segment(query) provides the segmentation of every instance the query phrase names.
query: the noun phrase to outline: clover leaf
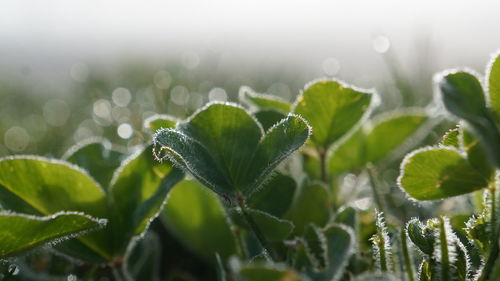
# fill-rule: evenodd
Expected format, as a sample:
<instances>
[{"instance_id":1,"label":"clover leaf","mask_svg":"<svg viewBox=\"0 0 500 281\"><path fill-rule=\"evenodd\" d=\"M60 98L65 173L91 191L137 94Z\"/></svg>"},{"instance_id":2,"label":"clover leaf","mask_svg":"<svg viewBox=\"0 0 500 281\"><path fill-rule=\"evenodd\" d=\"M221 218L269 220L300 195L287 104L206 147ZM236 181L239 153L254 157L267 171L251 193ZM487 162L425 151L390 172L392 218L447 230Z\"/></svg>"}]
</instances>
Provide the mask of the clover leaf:
<instances>
[{"instance_id":1,"label":"clover leaf","mask_svg":"<svg viewBox=\"0 0 500 281\"><path fill-rule=\"evenodd\" d=\"M234 199L238 193L247 197L259 188L268 176L281 161L304 144L310 135L311 129L305 120L299 116L291 114L264 132L260 123L244 109L238 105L227 103L210 103L183 122L178 123L175 129L164 129L157 131L154 137L154 142L157 149L157 154L164 152L160 157L167 157L174 163L190 173L203 184L221 196Z\"/></svg>"}]
</instances>

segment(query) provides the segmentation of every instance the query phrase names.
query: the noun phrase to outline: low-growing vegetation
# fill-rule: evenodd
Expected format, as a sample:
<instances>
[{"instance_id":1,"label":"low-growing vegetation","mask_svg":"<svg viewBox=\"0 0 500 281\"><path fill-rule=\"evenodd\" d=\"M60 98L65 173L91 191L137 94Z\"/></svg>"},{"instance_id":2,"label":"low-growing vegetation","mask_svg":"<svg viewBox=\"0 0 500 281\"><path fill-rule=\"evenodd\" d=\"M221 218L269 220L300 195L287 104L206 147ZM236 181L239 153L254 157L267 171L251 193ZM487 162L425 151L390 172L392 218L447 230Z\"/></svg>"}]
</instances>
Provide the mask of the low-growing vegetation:
<instances>
[{"instance_id":1,"label":"low-growing vegetation","mask_svg":"<svg viewBox=\"0 0 500 281\"><path fill-rule=\"evenodd\" d=\"M321 79L310 82L292 103L275 96L258 93L248 87L240 87L239 103L211 102L201 107L186 119L160 114L144 120L144 129L151 138L134 151L121 149L104 139L91 139L75 145L59 159L36 156L16 155L0 159L0 280L186 280L253 281L304 280L332 281L341 280L475 280L500 280L500 58L497 54L487 67L485 77L466 69L449 70L435 75L436 92L434 102L424 108L401 108L387 112L378 109L383 100L375 90L362 89L334 79ZM166 260L177 259L180 264L186 256L171 241L175 241L207 268L175 270L165 268ZM444 135L436 142L431 133Z\"/></svg>"}]
</instances>

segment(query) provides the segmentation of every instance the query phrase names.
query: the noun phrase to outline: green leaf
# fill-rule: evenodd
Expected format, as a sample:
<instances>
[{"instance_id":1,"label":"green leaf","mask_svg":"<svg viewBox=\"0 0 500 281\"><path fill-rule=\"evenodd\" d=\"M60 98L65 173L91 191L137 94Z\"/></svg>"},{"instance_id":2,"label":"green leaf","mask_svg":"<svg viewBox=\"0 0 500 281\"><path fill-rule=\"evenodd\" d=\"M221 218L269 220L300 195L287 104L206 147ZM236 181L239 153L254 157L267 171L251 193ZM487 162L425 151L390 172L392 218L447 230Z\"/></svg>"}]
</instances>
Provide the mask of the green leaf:
<instances>
[{"instance_id":1,"label":"green leaf","mask_svg":"<svg viewBox=\"0 0 500 281\"><path fill-rule=\"evenodd\" d=\"M103 227L107 221L103 219L97 219L81 213L75 212L59 212L49 216L42 217L5 212L0 212L0 259L18 255L37 246L56 243L66 239L71 238L83 233Z\"/></svg>"},{"instance_id":2,"label":"green leaf","mask_svg":"<svg viewBox=\"0 0 500 281\"><path fill-rule=\"evenodd\" d=\"M273 110L261 110L254 113L253 114L255 117L260 123L265 131L269 130L273 125L277 123L281 120L286 117L286 115L280 112Z\"/></svg>"},{"instance_id":3,"label":"green leaf","mask_svg":"<svg viewBox=\"0 0 500 281\"><path fill-rule=\"evenodd\" d=\"M442 96L443 102L447 110L454 115L467 121L473 130L479 137L492 162L498 167L500 167L500 132L493 119L492 115L486 107L485 97L479 80L471 73L464 71L456 71L452 72L447 72L438 77L438 81Z\"/></svg>"},{"instance_id":4,"label":"green leaf","mask_svg":"<svg viewBox=\"0 0 500 281\"><path fill-rule=\"evenodd\" d=\"M355 230L357 229L357 213L355 208L348 206L350 207L345 207L339 210L335 217L334 222L336 223L343 224L350 227Z\"/></svg>"},{"instance_id":5,"label":"green leaf","mask_svg":"<svg viewBox=\"0 0 500 281\"><path fill-rule=\"evenodd\" d=\"M267 131L265 135L261 140L253 158L251 165L252 169L249 178L252 183L242 190L244 194L248 195L254 192L256 188L260 186L265 181L268 176L276 167L280 163L288 156L303 145L309 137L311 129L305 120L298 116L290 114Z\"/></svg>"},{"instance_id":6,"label":"green leaf","mask_svg":"<svg viewBox=\"0 0 500 281\"><path fill-rule=\"evenodd\" d=\"M93 178L106 189L108 187L114 172L120 165L125 156L124 153L111 149L112 145L108 140L104 139L94 138L79 143L68 150L62 158L67 161L80 167L88 171Z\"/></svg>"},{"instance_id":7,"label":"green leaf","mask_svg":"<svg viewBox=\"0 0 500 281\"><path fill-rule=\"evenodd\" d=\"M457 280L465 281L473 279L473 275L472 270L471 271L472 267L471 259L467 251L467 249L465 245L459 240L457 240L456 242L455 240L456 246L456 260L453 266L456 270L455 276L456 274L457 278Z\"/></svg>"},{"instance_id":8,"label":"green leaf","mask_svg":"<svg viewBox=\"0 0 500 281\"><path fill-rule=\"evenodd\" d=\"M366 148L364 144L365 136L362 129L360 128L353 133L349 138L341 140L332 146L327 156L328 162L328 169L331 175L337 175L351 171L356 173L360 171L366 163Z\"/></svg>"},{"instance_id":9,"label":"green leaf","mask_svg":"<svg viewBox=\"0 0 500 281\"><path fill-rule=\"evenodd\" d=\"M276 96L272 95L265 94L261 94L254 92L250 87L242 86L239 91L239 97L240 101L250 106L255 107L260 110L274 110L286 114L291 111L291 104L282 99Z\"/></svg>"},{"instance_id":10,"label":"green leaf","mask_svg":"<svg viewBox=\"0 0 500 281\"><path fill-rule=\"evenodd\" d=\"M444 146L449 146L454 147L458 149L460 148L460 127L459 127L452 129L445 133L446 134L442 137L441 144Z\"/></svg>"},{"instance_id":11,"label":"green leaf","mask_svg":"<svg viewBox=\"0 0 500 281\"><path fill-rule=\"evenodd\" d=\"M191 174L198 180L213 191L221 196L231 196L234 189L227 181L225 177L217 167L216 163L207 150L198 142L192 138L187 136L181 132L170 129L158 130L154 138L155 146L160 146L160 152L155 152L155 157L160 158L160 154L162 150L166 150L166 157L172 162L178 166L183 168Z\"/></svg>"},{"instance_id":12,"label":"green leaf","mask_svg":"<svg viewBox=\"0 0 500 281\"><path fill-rule=\"evenodd\" d=\"M406 156L401 165L401 173L398 181L401 188L411 197L418 200L433 200L442 199L472 192L487 186L488 180L483 177L481 173L473 168L467 160L460 152L453 148L445 147L429 147L417 150Z\"/></svg>"},{"instance_id":13,"label":"green leaf","mask_svg":"<svg viewBox=\"0 0 500 281\"><path fill-rule=\"evenodd\" d=\"M321 227L325 225L328 222L330 215L329 194L325 186L321 182L305 183L297 191L294 197L294 200L290 209L284 217L286 219L292 221L295 226L295 233L298 235L302 235L305 231L309 223L313 223Z\"/></svg>"},{"instance_id":14,"label":"green leaf","mask_svg":"<svg viewBox=\"0 0 500 281\"><path fill-rule=\"evenodd\" d=\"M205 107L189 118L187 122L178 123L178 130L197 141L207 150L217 166L233 188L241 188L247 184L245 181L250 162L261 138L264 134L262 129L255 119L242 108L238 106L225 104L212 103Z\"/></svg>"},{"instance_id":15,"label":"green leaf","mask_svg":"<svg viewBox=\"0 0 500 281\"><path fill-rule=\"evenodd\" d=\"M309 122L314 129L311 141L314 146L323 148L325 150L349 131L361 120L367 117L370 111L370 107L374 105L376 98L372 98L375 94L373 91L360 89L350 86L342 82L333 80L322 80L320 81L314 81L307 85L294 104L293 108L293 112L302 116Z\"/></svg>"},{"instance_id":16,"label":"green leaf","mask_svg":"<svg viewBox=\"0 0 500 281\"><path fill-rule=\"evenodd\" d=\"M423 128L429 119L427 114L423 110L413 109L408 109L404 110L399 110L379 115L372 120L367 122L359 129L348 138L334 145L330 150L328 154L328 168L331 174L335 175L350 171L357 172L363 168L366 163L377 163L392 155L412 137L414 142L415 135L419 129Z\"/></svg>"},{"instance_id":17,"label":"green leaf","mask_svg":"<svg viewBox=\"0 0 500 281\"><path fill-rule=\"evenodd\" d=\"M477 246L483 253L487 253L490 247L490 237L492 237L491 220L491 215L486 208L482 213L476 216L472 216L466 223L466 227L464 229L468 238L470 239L470 242Z\"/></svg>"},{"instance_id":18,"label":"green leaf","mask_svg":"<svg viewBox=\"0 0 500 281\"><path fill-rule=\"evenodd\" d=\"M481 145L480 146L479 140L475 135L462 126L460 129L460 135L461 139L462 149L467 155L467 158L472 167L474 168L482 174L485 179L491 179L494 175L495 169L492 165L488 159L487 153Z\"/></svg>"},{"instance_id":19,"label":"green leaf","mask_svg":"<svg viewBox=\"0 0 500 281\"><path fill-rule=\"evenodd\" d=\"M253 264L245 266L239 270L238 274L242 281L299 281L304 280L292 269L281 267L276 266Z\"/></svg>"},{"instance_id":20,"label":"green leaf","mask_svg":"<svg viewBox=\"0 0 500 281\"><path fill-rule=\"evenodd\" d=\"M496 120L498 125L500 122L500 56L498 51L493 57L487 68L486 73L489 102L492 110L496 116Z\"/></svg>"},{"instance_id":21,"label":"green leaf","mask_svg":"<svg viewBox=\"0 0 500 281\"><path fill-rule=\"evenodd\" d=\"M426 112L420 112L416 110L405 110L408 112L397 111L382 115L374 119L373 123L367 126L365 130L366 138L366 142L367 162L375 163L385 158L393 151L400 146L412 136L428 119Z\"/></svg>"},{"instance_id":22,"label":"green leaf","mask_svg":"<svg viewBox=\"0 0 500 281\"><path fill-rule=\"evenodd\" d=\"M428 227L424 225L417 219L411 219L406 225L407 232L408 236L415 246L416 245L421 252L429 256L432 256L434 249L434 242L435 238L432 230Z\"/></svg>"},{"instance_id":23,"label":"green leaf","mask_svg":"<svg viewBox=\"0 0 500 281\"><path fill-rule=\"evenodd\" d=\"M419 281L432 281L432 271L430 263L428 260L423 260L419 267L419 271L418 275L419 277Z\"/></svg>"},{"instance_id":24,"label":"green leaf","mask_svg":"<svg viewBox=\"0 0 500 281\"><path fill-rule=\"evenodd\" d=\"M302 162L302 169L310 180L321 180L321 163L319 158L315 150L308 149L308 147L305 147L305 148L301 150Z\"/></svg>"},{"instance_id":25,"label":"green leaf","mask_svg":"<svg viewBox=\"0 0 500 281\"><path fill-rule=\"evenodd\" d=\"M151 221L157 216L161 209L168 193L172 187L184 177L184 173L180 169L172 167L169 162L158 163L153 157L152 152L152 146L148 146L141 151L139 151L124 161L119 169L115 172L110 191L112 198L114 215L111 224L113 236L114 250L116 254L124 254L132 236L139 236L146 231Z\"/></svg>"},{"instance_id":26,"label":"green leaf","mask_svg":"<svg viewBox=\"0 0 500 281\"><path fill-rule=\"evenodd\" d=\"M453 230L459 239L460 240L456 242L461 244L457 246L457 250L463 246L467 249L464 251L467 255L467 263L465 263L468 273L473 268L478 268L481 266L482 260L481 254L479 249L472 240L469 239L465 230L466 224L470 219L470 215L454 215L450 220ZM460 263L460 256L459 261Z\"/></svg>"},{"instance_id":27,"label":"green leaf","mask_svg":"<svg viewBox=\"0 0 500 281\"><path fill-rule=\"evenodd\" d=\"M465 71L456 70L454 71L448 71L438 75L436 79L438 83L444 105L453 114L466 120L476 120L484 117L486 113L486 102L481 84L475 74Z\"/></svg>"},{"instance_id":28,"label":"green leaf","mask_svg":"<svg viewBox=\"0 0 500 281\"><path fill-rule=\"evenodd\" d=\"M310 224L307 228L304 235L304 245L306 254L315 271L318 272L324 271L328 265L329 260L327 254L326 238L322 230L313 224Z\"/></svg>"},{"instance_id":29,"label":"green leaf","mask_svg":"<svg viewBox=\"0 0 500 281\"><path fill-rule=\"evenodd\" d=\"M162 114L156 114L144 120L144 124L143 127L148 130L154 132L163 128L175 128L176 124L178 121L178 119L170 115Z\"/></svg>"},{"instance_id":30,"label":"green leaf","mask_svg":"<svg viewBox=\"0 0 500 281\"><path fill-rule=\"evenodd\" d=\"M263 187L253 194L247 201L249 207L266 212L278 218L284 215L290 207L297 187L295 180L289 176L285 175L281 173L277 173L267 182L263 184Z\"/></svg>"},{"instance_id":31,"label":"green leaf","mask_svg":"<svg viewBox=\"0 0 500 281\"><path fill-rule=\"evenodd\" d=\"M271 172L284 158L304 144L309 135L310 128L304 120L297 116L290 115L271 128L265 135L260 125L252 116L241 107L230 104L211 103L200 110L186 121L178 124L176 130L168 129L160 130L154 138L157 145L166 151L168 157L175 163L188 171L205 185L220 195L234 199L239 191L247 197L258 188Z\"/></svg>"},{"instance_id":32,"label":"green leaf","mask_svg":"<svg viewBox=\"0 0 500 281\"><path fill-rule=\"evenodd\" d=\"M326 280L330 281L339 280L342 276L344 269L347 265L350 258L354 250L355 238L353 231L349 228L341 225L332 224L324 228L323 232L327 240L328 265L325 271L319 274L312 274L317 277L313 280Z\"/></svg>"},{"instance_id":33,"label":"green leaf","mask_svg":"<svg viewBox=\"0 0 500 281\"><path fill-rule=\"evenodd\" d=\"M10 204L9 210L15 212L26 210L26 206L30 206L31 210L36 210L38 216L47 216L62 211L74 211L86 213L94 217L108 218L108 208L105 193L99 185L84 171L63 161L31 156L15 156L0 159L0 185L4 192L8 192L11 197L16 197L21 204L17 206ZM78 237L82 242L93 251L105 259L111 258L111 245L107 241L108 237L106 231L98 231Z\"/></svg>"},{"instance_id":34,"label":"green leaf","mask_svg":"<svg viewBox=\"0 0 500 281\"><path fill-rule=\"evenodd\" d=\"M169 229L181 242L203 258L208 261L215 262L214 255L217 251L222 258L225 261L236 252L236 248L235 239L228 224L223 206L216 196L205 189L202 185L195 181L191 180L183 180L172 189L169 195L167 203L162 212L162 219Z\"/></svg>"},{"instance_id":35,"label":"green leaf","mask_svg":"<svg viewBox=\"0 0 500 281\"><path fill-rule=\"evenodd\" d=\"M294 228L293 223L289 221L284 219L280 219L265 212L258 210L247 208L248 212L255 222L257 226L268 241L273 242L280 242L286 239L292 232ZM249 228L241 213L233 213L233 219L236 224L243 227Z\"/></svg>"}]
</instances>

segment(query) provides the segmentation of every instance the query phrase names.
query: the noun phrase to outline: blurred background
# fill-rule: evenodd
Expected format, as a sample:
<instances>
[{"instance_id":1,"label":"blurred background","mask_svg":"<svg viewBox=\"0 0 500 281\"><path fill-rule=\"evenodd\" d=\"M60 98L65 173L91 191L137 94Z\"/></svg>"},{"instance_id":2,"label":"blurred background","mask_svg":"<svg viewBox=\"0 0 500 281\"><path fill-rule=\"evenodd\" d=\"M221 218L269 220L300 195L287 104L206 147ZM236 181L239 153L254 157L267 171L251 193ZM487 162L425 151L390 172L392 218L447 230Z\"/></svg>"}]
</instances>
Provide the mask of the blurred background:
<instances>
[{"instance_id":1,"label":"blurred background","mask_svg":"<svg viewBox=\"0 0 500 281\"><path fill-rule=\"evenodd\" d=\"M92 136L103 136L124 147L131 147L148 139L142 128L143 120L155 113L167 113L183 118L209 100L236 101L239 87L246 84L259 92L275 94L292 101L308 81L321 77L337 77L361 87L377 89L383 97L382 109L428 104L432 97L432 74L449 67L469 66L482 73L491 53L500 48L500 21L498 17L499 2L489 1L302 1L192 1L22 1L5 0L0 3L0 156L15 154L37 154L60 157L67 148L77 142Z\"/></svg>"}]
</instances>

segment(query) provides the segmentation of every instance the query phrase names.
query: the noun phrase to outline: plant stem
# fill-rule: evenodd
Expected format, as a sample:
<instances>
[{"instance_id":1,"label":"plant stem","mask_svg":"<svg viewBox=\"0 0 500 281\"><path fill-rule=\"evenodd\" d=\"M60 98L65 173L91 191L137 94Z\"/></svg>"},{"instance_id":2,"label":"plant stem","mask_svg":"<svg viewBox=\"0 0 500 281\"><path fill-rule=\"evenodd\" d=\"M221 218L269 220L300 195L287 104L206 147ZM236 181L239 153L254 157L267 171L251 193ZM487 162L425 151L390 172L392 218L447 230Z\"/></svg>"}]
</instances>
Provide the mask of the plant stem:
<instances>
[{"instance_id":1,"label":"plant stem","mask_svg":"<svg viewBox=\"0 0 500 281\"><path fill-rule=\"evenodd\" d=\"M407 237L406 228L403 226L401 229L400 235L403 255L405 267L405 272L407 273L409 281L414 281L414 274L413 267L409 253L407 241Z\"/></svg>"},{"instance_id":2,"label":"plant stem","mask_svg":"<svg viewBox=\"0 0 500 281\"><path fill-rule=\"evenodd\" d=\"M385 213L383 214L388 214L385 210L385 206L383 202L382 198L377 189L378 189L379 183L377 177L375 173L375 169L372 164L367 164L365 168L369 176L370 181L370 185L374 196L375 202L379 211Z\"/></svg>"},{"instance_id":3,"label":"plant stem","mask_svg":"<svg viewBox=\"0 0 500 281\"><path fill-rule=\"evenodd\" d=\"M446 232L445 221L440 215L438 218L440 225L439 223L440 228L440 232L439 236L440 244L441 259L440 263L441 267L440 273L441 271L441 280L444 281L449 281L451 280L451 276L450 274L451 270L449 253L448 248L448 235L450 235Z\"/></svg>"},{"instance_id":4,"label":"plant stem","mask_svg":"<svg viewBox=\"0 0 500 281\"><path fill-rule=\"evenodd\" d=\"M383 235L380 235L381 241L379 245L379 249L380 253L379 252L380 258L380 266L381 272L386 272L388 271L388 267L386 251L385 246L385 240L383 237Z\"/></svg>"},{"instance_id":5,"label":"plant stem","mask_svg":"<svg viewBox=\"0 0 500 281\"><path fill-rule=\"evenodd\" d=\"M241 194L237 194L237 200L241 211L243 216L245 219L248 225L255 235L259 241L261 245L268 253L272 260L276 262L281 260L278 255L276 251L271 246L263 234L251 215L248 213L248 209L246 205L246 203L242 195Z\"/></svg>"},{"instance_id":6,"label":"plant stem","mask_svg":"<svg viewBox=\"0 0 500 281\"><path fill-rule=\"evenodd\" d=\"M334 210L337 210L339 206L339 197L338 199L339 187L334 184L330 184L328 176L327 167L327 150L323 148L319 148L318 147L317 152L319 156L320 164L320 179L328 188L330 192L331 190L331 204Z\"/></svg>"},{"instance_id":7,"label":"plant stem","mask_svg":"<svg viewBox=\"0 0 500 281\"><path fill-rule=\"evenodd\" d=\"M113 276L115 280L116 281L129 281L129 279L123 271L123 264L119 264L121 265L111 267Z\"/></svg>"},{"instance_id":8,"label":"plant stem","mask_svg":"<svg viewBox=\"0 0 500 281\"><path fill-rule=\"evenodd\" d=\"M320 178L322 182L326 184L328 183L326 167L326 150L320 148L319 150L318 148L318 152L320 163Z\"/></svg>"},{"instance_id":9,"label":"plant stem","mask_svg":"<svg viewBox=\"0 0 500 281\"><path fill-rule=\"evenodd\" d=\"M490 249L488 258L479 277L476 281L481 281L488 280L489 276L494 268L496 261L500 251L498 242L500 234L500 222L496 222L497 212L498 212L497 208L500 208L497 204L500 205L500 198L497 198L498 188L500 188L500 171L497 171L497 178L493 182L488 188L488 190L491 194L490 206L484 206L490 208L491 220L491 228Z\"/></svg>"},{"instance_id":10,"label":"plant stem","mask_svg":"<svg viewBox=\"0 0 500 281\"><path fill-rule=\"evenodd\" d=\"M249 256L246 248L243 242L241 230L238 226L234 225L233 227L233 231L236 241L237 251L240 258L244 259L248 259Z\"/></svg>"}]
</instances>

